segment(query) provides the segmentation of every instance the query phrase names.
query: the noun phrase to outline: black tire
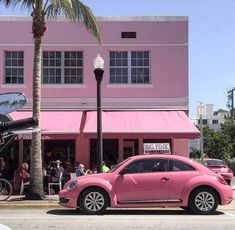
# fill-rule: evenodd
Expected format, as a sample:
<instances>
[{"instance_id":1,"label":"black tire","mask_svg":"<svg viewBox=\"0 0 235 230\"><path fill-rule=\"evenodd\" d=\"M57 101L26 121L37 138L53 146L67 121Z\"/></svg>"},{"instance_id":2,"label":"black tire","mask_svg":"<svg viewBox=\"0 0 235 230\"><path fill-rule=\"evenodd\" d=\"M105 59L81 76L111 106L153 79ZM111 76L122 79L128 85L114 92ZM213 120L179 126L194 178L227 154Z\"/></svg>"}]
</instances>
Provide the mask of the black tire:
<instances>
[{"instance_id":1,"label":"black tire","mask_svg":"<svg viewBox=\"0 0 235 230\"><path fill-rule=\"evenodd\" d=\"M194 190L190 196L189 202L189 206L191 210L195 213L200 214L213 214L217 208L219 203L218 198L218 196L214 190L209 188L197 188L199 189Z\"/></svg>"},{"instance_id":2,"label":"black tire","mask_svg":"<svg viewBox=\"0 0 235 230\"><path fill-rule=\"evenodd\" d=\"M108 199L107 195L105 191L99 188L89 188L82 193L80 199L80 207L86 214L93 215L99 215L103 214L106 210L108 206Z\"/></svg>"}]
</instances>

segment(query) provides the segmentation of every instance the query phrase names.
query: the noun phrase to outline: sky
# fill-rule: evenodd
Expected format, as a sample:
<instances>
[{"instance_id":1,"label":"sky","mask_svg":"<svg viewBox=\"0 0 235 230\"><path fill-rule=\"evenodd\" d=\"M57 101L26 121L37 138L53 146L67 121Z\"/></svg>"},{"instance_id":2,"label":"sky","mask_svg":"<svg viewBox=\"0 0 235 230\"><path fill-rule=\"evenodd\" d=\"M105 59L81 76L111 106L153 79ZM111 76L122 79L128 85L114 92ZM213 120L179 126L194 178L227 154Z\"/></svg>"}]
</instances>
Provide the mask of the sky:
<instances>
[{"instance_id":1,"label":"sky","mask_svg":"<svg viewBox=\"0 0 235 230\"><path fill-rule=\"evenodd\" d=\"M229 109L226 107L227 101L227 92L235 86L235 0L82 0L83 3L90 7L95 16L189 16L189 104L190 118L196 117L196 109L198 102L202 102L214 105L214 110L223 109ZM29 11L23 11L20 9L6 9L0 4L0 15L29 15Z\"/></svg>"}]
</instances>

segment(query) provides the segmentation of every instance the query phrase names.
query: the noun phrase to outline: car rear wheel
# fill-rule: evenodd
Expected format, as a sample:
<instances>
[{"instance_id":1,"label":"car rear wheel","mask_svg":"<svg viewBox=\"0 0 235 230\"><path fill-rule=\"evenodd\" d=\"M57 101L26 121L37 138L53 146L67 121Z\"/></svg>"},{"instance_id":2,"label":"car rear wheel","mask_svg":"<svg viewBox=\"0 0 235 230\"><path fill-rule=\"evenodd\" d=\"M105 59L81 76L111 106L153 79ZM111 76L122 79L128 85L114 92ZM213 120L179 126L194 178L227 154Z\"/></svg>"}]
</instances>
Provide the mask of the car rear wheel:
<instances>
[{"instance_id":1,"label":"car rear wheel","mask_svg":"<svg viewBox=\"0 0 235 230\"><path fill-rule=\"evenodd\" d=\"M86 214L95 215L99 215L103 213L104 213L108 206L108 198L106 193L102 189L96 188L91 188L86 190L82 193L82 194L80 198L80 207Z\"/></svg>"},{"instance_id":2,"label":"car rear wheel","mask_svg":"<svg viewBox=\"0 0 235 230\"><path fill-rule=\"evenodd\" d=\"M218 196L215 191L209 188L199 188L192 192L189 202L189 206L193 212L197 213L198 214L210 214L214 213L218 206Z\"/></svg>"}]
</instances>

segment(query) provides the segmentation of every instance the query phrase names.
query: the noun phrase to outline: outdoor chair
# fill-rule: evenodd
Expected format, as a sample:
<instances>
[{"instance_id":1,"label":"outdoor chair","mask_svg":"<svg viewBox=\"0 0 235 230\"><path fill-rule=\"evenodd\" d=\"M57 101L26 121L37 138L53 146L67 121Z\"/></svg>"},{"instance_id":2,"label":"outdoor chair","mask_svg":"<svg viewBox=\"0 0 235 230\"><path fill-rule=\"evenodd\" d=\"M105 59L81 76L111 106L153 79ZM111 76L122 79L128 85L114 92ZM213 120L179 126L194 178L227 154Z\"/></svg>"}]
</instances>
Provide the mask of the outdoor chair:
<instances>
[{"instance_id":1,"label":"outdoor chair","mask_svg":"<svg viewBox=\"0 0 235 230\"><path fill-rule=\"evenodd\" d=\"M25 187L26 185L27 187L30 183L30 181L28 181L24 183L23 178L22 178L20 190L20 195L23 195Z\"/></svg>"},{"instance_id":2,"label":"outdoor chair","mask_svg":"<svg viewBox=\"0 0 235 230\"><path fill-rule=\"evenodd\" d=\"M76 174L77 173L70 173L70 179L73 179L77 177Z\"/></svg>"},{"instance_id":3,"label":"outdoor chair","mask_svg":"<svg viewBox=\"0 0 235 230\"><path fill-rule=\"evenodd\" d=\"M59 181L57 182L49 182L48 185L48 193L50 196L51 192L51 187L54 186L59 186L59 190L62 190L62 179L63 173L61 173L59 179Z\"/></svg>"}]
</instances>

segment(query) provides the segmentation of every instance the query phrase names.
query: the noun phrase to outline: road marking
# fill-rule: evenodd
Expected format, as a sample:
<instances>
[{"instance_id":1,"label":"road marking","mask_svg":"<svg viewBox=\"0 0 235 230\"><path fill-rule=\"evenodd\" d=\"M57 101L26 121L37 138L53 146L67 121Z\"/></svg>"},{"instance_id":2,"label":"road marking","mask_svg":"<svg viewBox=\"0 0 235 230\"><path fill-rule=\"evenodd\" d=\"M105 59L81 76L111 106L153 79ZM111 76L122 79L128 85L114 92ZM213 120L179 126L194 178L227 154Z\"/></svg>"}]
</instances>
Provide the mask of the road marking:
<instances>
[{"instance_id":1,"label":"road marking","mask_svg":"<svg viewBox=\"0 0 235 230\"><path fill-rule=\"evenodd\" d=\"M48 216L0 216L0 220L13 219L26 219L24 220L31 219L61 219L61 216L50 216L46 215ZM83 215L81 216L77 215L71 216L67 215L66 218L67 219L78 219L82 220L93 219L102 219L110 220L117 217L117 215L96 216ZM139 220L142 219L162 219L162 215L150 215L146 216L146 215L141 216L137 215L118 215L119 218L122 219L135 219L135 221L137 216ZM173 216L171 215L164 215L164 218L169 220L170 219L185 219L186 215L177 215L177 214ZM190 215L191 218L195 219L199 218L200 219L205 219L209 218L207 216L195 215ZM235 218L235 215L233 215L234 216Z\"/></svg>"},{"instance_id":2,"label":"road marking","mask_svg":"<svg viewBox=\"0 0 235 230\"><path fill-rule=\"evenodd\" d=\"M235 214L227 213L229 212L225 212L223 213L232 217L235 217Z\"/></svg>"},{"instance_id":3,"label":"road marking","mask_svg":"<svg viewBox=\"0 0 235 230\"><path fill-rule=\"evenodd\" d=\"M0 225L0 229L3 230L12 230L12 229L5 225L1 224Z\"/></svg>"}]
</instances>

